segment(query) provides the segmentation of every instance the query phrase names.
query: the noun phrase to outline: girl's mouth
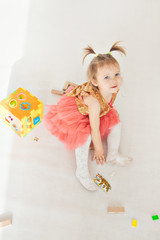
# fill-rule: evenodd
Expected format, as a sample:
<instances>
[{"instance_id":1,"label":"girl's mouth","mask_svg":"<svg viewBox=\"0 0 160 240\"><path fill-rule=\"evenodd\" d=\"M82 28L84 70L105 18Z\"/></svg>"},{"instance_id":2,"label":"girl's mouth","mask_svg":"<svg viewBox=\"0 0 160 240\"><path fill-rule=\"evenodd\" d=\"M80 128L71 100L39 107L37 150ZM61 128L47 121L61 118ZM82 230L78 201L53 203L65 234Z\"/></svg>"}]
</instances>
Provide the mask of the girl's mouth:
<instances>
[{"instance_id":1,"label":"girl's mouth","mask_svg":"<svg viewBox=\"0 0 160 240\"><path fill-rule=\"evenodd\" d=\"M117 86L118 85L114 86L111 88L116 88Z\"/></svg>"}]
</instances>

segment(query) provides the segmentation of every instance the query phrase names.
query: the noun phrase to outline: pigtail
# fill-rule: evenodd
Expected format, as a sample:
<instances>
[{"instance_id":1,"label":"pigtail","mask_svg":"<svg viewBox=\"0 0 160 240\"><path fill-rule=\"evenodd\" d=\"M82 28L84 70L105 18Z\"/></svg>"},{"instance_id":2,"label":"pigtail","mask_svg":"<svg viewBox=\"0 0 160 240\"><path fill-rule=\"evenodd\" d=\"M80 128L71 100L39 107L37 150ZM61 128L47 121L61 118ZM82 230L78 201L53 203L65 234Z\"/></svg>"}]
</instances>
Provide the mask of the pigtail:
<instances>
[{"instance_id":1,"label":"pigtail","mask_svg":"<svg viewBox=\"0 0 160 240\"><path fill-rule=\"evenodd\" d=\"M95 52L92 47L88 45L89 46L83 49L84 51L84 56L82 62L83 64L84 62L84 61L87 55L91 54L95 54Z\"/></svg>"},{"instance_id":2,"label":"pigtail","mask_svg":"<svg viewBox=\"0 0 160 240\"><path fill-rule=\"evenodd\" d=\"M126 53L124 49L124 47L120 46L118 46L118 43L122 41L118 41L111 47L110 52L114 51L118 51L124 54L125 56L126 54Z\"/></svg>"}]
</instances>

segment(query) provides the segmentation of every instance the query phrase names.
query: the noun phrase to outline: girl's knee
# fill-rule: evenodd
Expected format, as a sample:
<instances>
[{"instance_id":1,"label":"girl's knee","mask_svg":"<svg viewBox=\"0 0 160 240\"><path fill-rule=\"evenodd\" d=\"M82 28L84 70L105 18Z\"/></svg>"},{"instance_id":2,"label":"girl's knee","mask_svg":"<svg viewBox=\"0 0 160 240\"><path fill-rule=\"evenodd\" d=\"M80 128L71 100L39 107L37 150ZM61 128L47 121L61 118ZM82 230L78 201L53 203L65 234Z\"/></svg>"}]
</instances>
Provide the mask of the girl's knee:
<instances>
[{"instance_id":1,"label":"girl's knee","mask_svg":"<svg viewBox=\"0 0 160 240\"><path fill-rule=\"evenodd\" d=\"M111 130L112 131L114 129L121 129L122 125L120 121L119 123L114 126Z\"/></svg>"}]
</instances>

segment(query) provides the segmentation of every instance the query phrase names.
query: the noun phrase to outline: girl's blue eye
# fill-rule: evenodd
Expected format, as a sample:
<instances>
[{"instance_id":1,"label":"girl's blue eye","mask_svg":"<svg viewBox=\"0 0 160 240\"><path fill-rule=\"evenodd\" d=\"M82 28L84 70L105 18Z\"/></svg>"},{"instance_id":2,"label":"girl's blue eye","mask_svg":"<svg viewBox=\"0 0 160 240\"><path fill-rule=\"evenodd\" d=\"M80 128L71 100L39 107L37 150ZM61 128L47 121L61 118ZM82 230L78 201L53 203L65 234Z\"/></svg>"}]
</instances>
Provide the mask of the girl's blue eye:
<instances>
[{"instance_id":1,"label":"girl's blue eye","mask_svg":"<svg viewBox=\"0 0 160 240\"><path fill-rule=\"evenodd\" d=\"M119 74L120 73L116 73L115 76L118 76Z\"/></svg>"},{"instance_id":2,"label":"girl's blue eye","mask_svg":"<svg viewBox=\"0 0 160 240\"><path fill-rule=\"evenodd\" d=\"M106 76L105 79L108 79L110 77Z\"/></svg>"}]
</instances>

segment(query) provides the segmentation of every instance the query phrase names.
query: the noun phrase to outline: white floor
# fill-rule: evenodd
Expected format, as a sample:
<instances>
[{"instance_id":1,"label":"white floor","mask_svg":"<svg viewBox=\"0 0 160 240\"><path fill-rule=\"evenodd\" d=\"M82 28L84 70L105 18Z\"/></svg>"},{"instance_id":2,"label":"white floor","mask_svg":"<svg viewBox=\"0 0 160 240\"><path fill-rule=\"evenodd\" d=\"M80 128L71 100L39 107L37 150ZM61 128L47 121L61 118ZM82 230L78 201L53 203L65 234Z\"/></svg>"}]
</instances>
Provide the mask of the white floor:
<instances>
[{"instance_id":1,"label":"white floor","mask_svg":"<svg viewBox=\"0 0 160 240\"><path fill-rule=\"evenodd\" d=\"M61 143L45 129L43 122L22 139L1 121L0 126L1 154L0 171L1 200L0 207L1 213L7 213L12 215L13 224L0 230L0 239L5 240L46 240L61 239L114 240L122 239L125 240L139 239L148 240L152 239L156 240L160 239L160 220L152 221L152 215L160 214L160 195L159 191L160 183L160 163L159 132L158 123L154 117L151 124L151 117L142 124L141 121L132 121L132 116L124 118L122 113L123 123L121 147L122 153L131 155L134 159L133 165L126 167L112 167L107 165L99 166L94 162L89 161L89 166L92 177L97 173L101 174L110 182L112 189L107 194L100 189L96 192L90 192L84 189L77 180L75 176L75 160L74 151L66 150L63 144ZM36 92L36 87L33 83L27 86L31 89L33 94L42 99L44 104L56 104L60 96L52 96L50 92L51 88L47 87ZM113 214L107 212L108 206L125 206L125 213ZM138 220L137 228L132 228L132 219ZM10 82L9 89L14 90L16 83ZM34 141L34 137L39 137L39 142ZM139 110L133 109L133 113ZM46 106L43 112L46 113Z\"/></svg>"}]
</instances>

